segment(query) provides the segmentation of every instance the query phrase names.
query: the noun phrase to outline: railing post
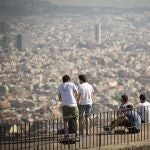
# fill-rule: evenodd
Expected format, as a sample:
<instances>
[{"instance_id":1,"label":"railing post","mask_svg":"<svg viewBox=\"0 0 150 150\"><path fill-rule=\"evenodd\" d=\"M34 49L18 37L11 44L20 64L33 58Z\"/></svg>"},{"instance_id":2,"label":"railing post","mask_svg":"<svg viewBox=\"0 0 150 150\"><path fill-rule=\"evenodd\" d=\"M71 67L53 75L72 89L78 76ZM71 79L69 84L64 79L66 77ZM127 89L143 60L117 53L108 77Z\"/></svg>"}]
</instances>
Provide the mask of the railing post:
<instances>
[{"instance_id":1,"label":"railing post","mask_svg":"<svg viewBox=\"0 0 150 150\"><path fill-rule=\"evenodd\" d=\"M39 145L37 145L37 150L39 150Z\"/></svg>"},{"instance_id":2,"label":"railing post","mask_svg":"<svg viewBox=\"0 0 150 150\"><path fill-rule=\"evenodd\" d=\"M129 134L127 134L127 145L129 145Z\"/></svg>"},{"instance_id":3,"label":"railing post","mask_svg":"<svg viewBox=\"0 0 150 150\"><path fill-rule=\"evenodd\" d=\"M72 149L74 145L71 145L74 143L69 142L67 143L68 145L59 144L59 139L63 137L63 135L56 135L60 133L55 133L55 128L57 132L58 131L60 126L61 128L63 124L61 120L61 123L58 118L53 118L48 123L45 119L45 122L35 121L32 128L32 123L30 122L28 123L18 124L0 124L0 149L7 150L5 149L11 150L22 149L26 150L34 146L34 150L41 150L48 149L47 145L49 144L49 150L52 149L63 149L63 145L65 149ZM114 111L114 117L110 116L108 112L104 112L100 113L96 120L94 119L96 115L97 114L92 114L93 121L92 121L90 125L93 126L93 133L91 130L89 137L84 136L80 135L80 137L81 143L79 141L79 146L77 142L76 144L75 142L75 148L79 147L80 149L80 143L81 145L82 143L82 148L90 149L91 148L96 148L96 147L100 150L103 146L110 145L122 144L123 143L127 145L129 145L133 142L146 140L149 136L149 125L146 123L141 126L141 131L137 135L133 133L129 134L124 134L124 142L122 142L122 132L121 135L114 134L110 135L103 133L103 126L106 125L110 125L107 123L113 119L111 118L117 119L115 118L116 114L115 115L116 111ZM96 123L100 126L100 132L98 128L94 130ZM69 133L71 134L70 138L74 136L74 132L73 134ZM86 129L87 127L87 123L85 123ZM132 140L132 136L134 136L134 140ZM36 135L36 131L38 131L37 133ZM112 141L113 139L114 143ZM111 114L112 115L113 111ZM48 131L46 130L49 129ZM145 132L147 131L148 133ZM121 139L121 144L120 142Z\"/></svg>"},{"instance_id":4,"label":"railing post","mask_svg":"<svg viewBox=\"0 0 150 150\"><path fill-rule=\"evenodd\" d=\"M99 139L99 150L101 149L101 135L102 137L101 133L101 129L100 127ZM100 115L100 119L99 117L100 121L100 126L102 127L101 123L102 124L101 118L102 120L101 116L101 112Z\"/></svg>"}]
</instances>

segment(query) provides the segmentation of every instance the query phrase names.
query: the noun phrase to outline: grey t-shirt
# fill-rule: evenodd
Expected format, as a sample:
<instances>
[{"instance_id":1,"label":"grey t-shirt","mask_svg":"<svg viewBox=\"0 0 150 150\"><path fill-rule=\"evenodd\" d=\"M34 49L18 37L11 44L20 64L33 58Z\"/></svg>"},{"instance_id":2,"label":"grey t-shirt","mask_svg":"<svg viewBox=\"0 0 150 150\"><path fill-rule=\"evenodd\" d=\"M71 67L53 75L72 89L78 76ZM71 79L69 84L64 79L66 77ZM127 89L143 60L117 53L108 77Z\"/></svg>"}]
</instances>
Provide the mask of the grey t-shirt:
<instances>
[{"instance_id":1,"label":"grey t-shirt","mask_svg":"<svg viewBox=\"0 0 150 150\"><path fill-rule=\"evenodd\" d=\"M141 127L141 118L137 112L132 110L128 110L125 114L131 124L131 127L134 127L136 129L140 129Z\"/></svg>"}]
</instances>

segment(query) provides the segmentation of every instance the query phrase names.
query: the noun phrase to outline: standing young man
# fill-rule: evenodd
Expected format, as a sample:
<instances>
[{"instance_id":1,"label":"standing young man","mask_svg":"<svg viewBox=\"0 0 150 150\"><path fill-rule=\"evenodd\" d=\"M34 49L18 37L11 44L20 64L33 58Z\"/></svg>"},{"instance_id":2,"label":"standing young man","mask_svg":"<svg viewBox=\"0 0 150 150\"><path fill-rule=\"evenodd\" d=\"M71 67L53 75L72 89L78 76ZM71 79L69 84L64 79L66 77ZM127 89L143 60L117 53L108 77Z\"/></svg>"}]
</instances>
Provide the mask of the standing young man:
<instances>
[{"instance_id":1,"label":"standing young man","mask_svg":"<svg viewBox=\"0 0 150 150\"><path fill-rule=\"evenodd\" d=\"M70 82L70 76L66 75L65 74L62 78L63 82L60 86L59 84L58 91L58 95L59 99L62 103L62 109L64 121L65 138L68 138L69 137L68 128L68 122L71 117L75 118L76 123L76 127L77 131L76 136L78 139L79 135L79 125L78 120L79 114L77 105L77 101L76 101L78 94L76 85L74 83Z\"/></svg>"},{"instance_id":2,"label":"standing young man","mask_svg":"<svg viewBox=\"0 0 150 150\"><path fill-rule=\"evenodd\" d=\"M90 121L89 119L91 111L92 105L92 99L94 91L93 87L88 83L87 82L86 76L84 75L79 75L79 78L78 76L80 84L78 88L78 93L79 91L78 98L79 111L80 119L80 127L84 127L83 126L85 122L86 129L86 133L88 136L89 132ZM84 117L85 115L85 119L84 121Z\"/></svg>"}]
</instances>

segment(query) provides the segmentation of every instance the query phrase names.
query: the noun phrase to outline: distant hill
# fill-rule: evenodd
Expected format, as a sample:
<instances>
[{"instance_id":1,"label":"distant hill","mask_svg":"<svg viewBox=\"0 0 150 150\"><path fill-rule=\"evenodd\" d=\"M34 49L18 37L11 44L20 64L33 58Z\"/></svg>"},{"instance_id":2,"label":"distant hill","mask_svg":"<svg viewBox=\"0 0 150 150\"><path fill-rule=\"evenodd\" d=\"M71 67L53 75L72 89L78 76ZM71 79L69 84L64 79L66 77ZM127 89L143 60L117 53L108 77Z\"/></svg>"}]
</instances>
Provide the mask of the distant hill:
<instances>
[{"instance_id":1,"label":"distant hill","mask_svg":"<svg viewBox=\"0 0 150 150\"><path fill-rule=\"evenodd\" d=\"M27 2L40 2L38 1L45 2L50 2L54 4L63 5L74 5L91 6L108 7L150 7L150 0L0 0L0 3L4 3L3 2L8 4L9 5L13 4L11 3Z\"/></svg>"},{"instance_id":2,"label":"distant hill","mask_svg":"<svg viewBox=\"0 0 150 150\"><path fill-rule=\"evenodd\" d=\"M33 14L50 13L54 13L61 12L70 13L75 12L86 13L90 11L92 6L101 8L101 12L103 12L104 11L106 13L114 13L114 11L118 13L120 12L129 11L134 8L142 10L150 10L150 0L0 0L0 16L7 15L24 15ZM106 12L102 9L107 9L107 12ZM84 6L84 10L83 8Z\"/></svg>"},{"instance_id":3,"label":"distant hill","mask_svg":"<svg viewBox=\"0 0 150 150\"><path fill-rule=\"evenodd\" d=\"M38 13L46 12L50 9L53 10L54 5L48 0L0 0L0 16L5 15L25 15L29 14Z\"/></svg>"},{"instance_id":4,"label":"distant hill","mask_svg":"<svg viewBox=\"0 0 150 150\"><path fill-rule=\"evenodd\" d=\"M61 5L76 5L89 6L94 5L92 6L108 7L130 7L128 8L133 7L150 7L150 0L49 0L50 2L55 3Z\"/></svg>"}]
</instances>

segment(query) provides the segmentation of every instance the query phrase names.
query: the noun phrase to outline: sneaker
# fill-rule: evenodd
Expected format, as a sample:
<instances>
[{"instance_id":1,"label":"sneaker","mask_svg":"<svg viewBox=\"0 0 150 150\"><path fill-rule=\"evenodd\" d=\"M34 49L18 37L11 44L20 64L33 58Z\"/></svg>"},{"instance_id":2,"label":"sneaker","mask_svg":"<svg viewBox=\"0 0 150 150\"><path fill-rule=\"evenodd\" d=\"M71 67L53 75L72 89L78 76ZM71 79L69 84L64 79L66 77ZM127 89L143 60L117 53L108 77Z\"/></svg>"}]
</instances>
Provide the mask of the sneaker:
<instances>
[{"instance_id":1,"label":"sneaker","mask_svg":"<svg viewBox=\"0 0 150 150\"><path fill-rule=\"evenodd\" d=\"M91 133L86 133L87 136L91 135L89 134Z\"/></svg>"},{"instance_id":2,"label":"sneaker","mask_svg":"<svg viewBox=\"0 0 150 150\"><path fill-rule=\"evenodd\" d=\"M80 139L80 138L79 134L76 134L76 141L79 141Z\"/></svg>"},{"instance_id":3,"label":"sneaker","mask_svg":"<svg viewBox=\"0 0 150 150\"><path fill-rule=\"evenodd\" d=\"M76 138L79 138L79 134L76 134Z\"/></svg>"},{"instance_id":4,"label":"sneaker","mask_svg":"<svg viewBox=\"0 0 150 150\"><path fill-rule=\"evenodd\" d=\"M111 133L112 130L110 126L104 126L103 128L106 132Z\"/></svg>"},{"instance_id":5,"label":"sneaker","mask_svg":"<svg viewBox=\"0 0 150 150\"><path fill-rule=\"evenodd\" d=\"M69 139L69 135L67 134L68 135L64 135L64 140L68 140Z\"/></svg>"}]
</instances>

